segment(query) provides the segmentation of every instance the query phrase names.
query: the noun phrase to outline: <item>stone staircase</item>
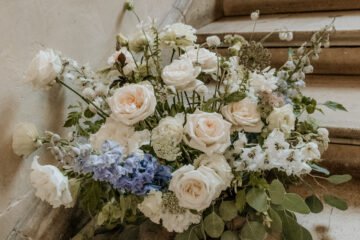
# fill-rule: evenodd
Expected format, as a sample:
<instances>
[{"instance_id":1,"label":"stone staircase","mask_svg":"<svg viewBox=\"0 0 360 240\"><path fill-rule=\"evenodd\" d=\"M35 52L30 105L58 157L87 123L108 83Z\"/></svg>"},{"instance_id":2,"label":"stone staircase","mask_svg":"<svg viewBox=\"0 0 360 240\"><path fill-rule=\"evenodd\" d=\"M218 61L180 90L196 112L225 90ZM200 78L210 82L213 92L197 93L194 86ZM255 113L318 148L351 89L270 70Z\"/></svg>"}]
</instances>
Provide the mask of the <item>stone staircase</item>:
<instances>
[{"instance_id":1,"label":"stone staircase","mask_svg":"<svg viewBox=\"0 0 360 240\"><path fill-rule=\"evenodd\" d=\"M329 128L331 141L328 151L324 155L324 164L333 173L350 173L355 178L352 182L343 186L337 186L337 190L330 186L323 184L330 190L334 189L341 196L349 201L349 210L345 212L328 208L321 214L300 217L303 224L311 230L314 239L331 240L360 239L356 231L360 223L360 204L358 200L360 196L360 48L360 0L345 0L339 1L329 0L223 0L223 16L216 20L198 29L198 42L204 42L207 36L216 35L222 37L227 34L239 34L249 39L259 40L273 31L285 28L294 33L294 41L287 42L279 40L277 32L268 38L264 45L272 52L272 65L279 68L287 59L288 47L297 47L309 39L313 33L328 24L335 18L335 23L336 32L330 36L331 47L323 50L320 55L320 59L312 62L315 72L307 77L304 93L315 98L321 103L330 100L341 103L347 108L348 112L325 110L325 115L317 114L322 126ZM253 22L250 18L250 13L256 10L260 10L260 15L253 34ZM297 192L305 193L305 189L295 188Z\"/></svg>"}]
</instances>

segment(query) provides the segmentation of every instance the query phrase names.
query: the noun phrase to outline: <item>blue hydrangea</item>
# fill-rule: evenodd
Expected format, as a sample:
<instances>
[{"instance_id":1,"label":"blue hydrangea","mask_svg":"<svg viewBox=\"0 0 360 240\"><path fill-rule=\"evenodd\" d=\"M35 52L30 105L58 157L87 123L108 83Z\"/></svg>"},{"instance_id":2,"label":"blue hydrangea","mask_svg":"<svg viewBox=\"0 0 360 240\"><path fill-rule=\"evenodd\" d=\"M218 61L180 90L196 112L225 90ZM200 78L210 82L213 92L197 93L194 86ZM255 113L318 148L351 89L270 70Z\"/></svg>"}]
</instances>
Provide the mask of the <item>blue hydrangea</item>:
<instances>
[{"instance_id":1,"label":"blue hydrangea","mask_svg":"<svg viewBox=\"0 0 360 240\"><path fill-rule=\"evenodd\" d=\"M79 156L76 160L74 168L77 172L85 173L91 173L94 179L96 180L109 182L116 189L122 192L127 192L142 196L151 190L160 190L167 185L171 178L171 172L169 166L160 165L155 157L150 154L132 154L126 157L123 154L123 150L116 142L110 141L105 141L102 147L100 155L91 154L91 147L88 145L84 145L80 147L80 152Z\"/></svg>"}]
</instances>

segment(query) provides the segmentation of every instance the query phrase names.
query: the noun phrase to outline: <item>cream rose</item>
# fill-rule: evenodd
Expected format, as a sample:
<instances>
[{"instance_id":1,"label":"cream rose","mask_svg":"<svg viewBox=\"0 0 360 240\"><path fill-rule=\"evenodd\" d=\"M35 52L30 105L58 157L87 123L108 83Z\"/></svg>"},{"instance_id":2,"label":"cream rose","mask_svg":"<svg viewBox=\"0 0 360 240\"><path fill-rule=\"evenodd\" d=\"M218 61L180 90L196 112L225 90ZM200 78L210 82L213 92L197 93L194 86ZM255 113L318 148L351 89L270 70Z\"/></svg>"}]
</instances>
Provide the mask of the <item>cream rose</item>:
<instances>
[{"instance_id":1,"label":"cream rose","mask_svg":"<svg viewBox=\"0 0 360 240\"><path fill-rule=\"evenodd\" d=\"M184 54L180 56L180 59L189 59L191 60L193 64L200 64L201 68L201 71L205 73L213 73L217 71L218 63L218 58L215 53L208 50L204 48L199 48L189 47Z\"/></svg>"},{"instance_id":2,"label":"cream rose","mask_svg":"<svg viewBox=\"0 0 360 240\"><path fill-rule=\"evenodd\" d=\"M227 105L222 108L222 113L225 118L230 122L231 122L236 130L243 130L247 132L253 132L257 133L261 131L264 125L262 121L261 122L261 117L260 113L257 108L257 103L249 98L248 97L240 101L231 103Z\"/></svg>"},{"instance_id":3,"label":"cream rose","mask_svg":"<svg viewBox=\"0 0 360 240\"><path fill-rule=\"evenodd\" d=\"M217 113L211 113L203 112L198 110L193 114L187 114L187 121L184 127L184 142L191 147L200 150L208 155L212 155L214 153L223 153L229 146L231 144L230 139L230 132L231 124L223 119L221 115Z\"/></svg>"},{"instance_id":4,"label":"cream rose","mask_svg":"<svg viewBox=\"0 0 360 240\"><path fill-rule=\"evenodd\" d=\"M173 176L168 189L174 192L179 201L179 206L186 208L193 209L199 211L203 210L210 206L211 202L219 196L222 190L227 189L223 181L219 175L215 171L210 168L205 166L201 166L195 170L194 166L190 165L185 165L177 170L172 174Z\"/></svg>"},{"instance_id":5,"label":"cream rose","mask_svg":"<svg viewBox=\"0 0 360 240\"><path fill-rule=\"evenodd\" d=\"M268 125L269 123L268 127L271 131L272 130L276 128L282 129L281 130L286 133L289 133L290 131L295 129L295 123L296 117L293 111L293 109L292 105L288 104L285 105L279 108L274 108L274 109L270 114L267 119Z\"/></svg>"},{"instance_id":6,"label":"cream rose","mask_svg":"<svg viewBox=\"0 0 360 240\"><path fill-rule=\"evenodd\" d=\"M199 67L194 67L190 59L181 59L179 60L175 60L169 65L165 66L162 72L162 78L166 85L173 86L178 90L193 90L202 82L195 78L200 74L201 68Z\"/></svg>"},{"instance_id":7,"label":"cream rose","mask_svg":"<svg viewBox=\"0 0 360 240\"><path fill-rule=\"evenodd\" d=\"M125 58L124 62L124 66L122 66L122 69L125 75L128 75L132 73L136 68L136 64L134 59L130 52L128 51L126 47L122 47L119 51L117 51L111 55L108 59L108 63L109 65L113 65L117 62L119 62L119 57L122 53Z\"/></svg>"},{"instance_id":8,"label":"cream rose","mask_svg":"<svg viewBox=\"0 0 360 240\"><path fill-rule=\"evenodd\" d=\"M108 103L111 109L112 113L111 115L114 119L127 125L132 125L140 121L145 119L154 113L156 105L156 99L153 88L150 84L145 83L143 84L130 84L125 86L118 89L114 92L113 96L108 99Z\"/></svg>"},{"instance_id":9,"label":"cream rose","mask_svg":"<svg viewBox=\"0 0 360 240\"><path fill-rule=\"evenodd\" d=\"M25 82L31 82L34 88L39 89L47 89L55 83L55 79L57 75L61 72L62 68L62 63L61 59L57 53L50 49L45 50L41 50L35 57L31 62L26 72L25 77Z\"/></svg>"},{"instance_id":10,"label":"cream rose","mask_svg":"<svg viewBox=\"0 0 360 240\"><path fill-rule=\"evenodd\" d=\"M62 204L66 207L72 207L73 199L71 195L70 186L67 177L62 174L59 169L54 166L50 165L40 165L38 162L39 157L35 156L31 166L32 171L30 175L31 184L36 190L35 195L41 199L41 200L46 201L50 204L55 208L60 207Z\"/></svg>"}]
</instances>

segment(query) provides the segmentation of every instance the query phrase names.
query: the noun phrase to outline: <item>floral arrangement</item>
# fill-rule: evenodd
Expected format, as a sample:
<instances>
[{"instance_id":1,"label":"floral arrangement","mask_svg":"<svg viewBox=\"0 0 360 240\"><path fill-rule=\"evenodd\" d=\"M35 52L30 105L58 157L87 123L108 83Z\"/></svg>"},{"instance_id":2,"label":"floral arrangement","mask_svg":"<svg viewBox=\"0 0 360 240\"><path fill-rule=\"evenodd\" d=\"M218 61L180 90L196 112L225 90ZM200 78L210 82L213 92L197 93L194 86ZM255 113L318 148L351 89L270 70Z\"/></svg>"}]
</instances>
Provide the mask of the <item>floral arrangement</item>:
<instances>
[{"instance_id":1,"label":"floral arrangement","mask_svg":"<svg viewBox=\"0 0 360 240\"><path fill-rule=\"evenodd\" d=\"M315 192L304 199L295 193L286 192L290 185L304 183L311 188L310 180L319 178L337 184L351 180L350 175L331 175L321 164L321 154L327 149L329 141L327 129L319 127L311 115L325 106L335 110L346 110L342 105L331 101L319 104L315 99L303 95L301 90L305 85L305 75L314 71L309 59L317 59L322 47L329 47L329 35L333 28L332 23L313 35L311 39L296 50L290 49L288 61L279 69L270 68L270 52L262 46L262 42L249 41L239 35L226 35L222 42L218 36L208 37L205 43L197 44L196 29L179 22L158 30L154 21L138 24L138 33L129 39L120 34L116 37L116 50L108 60L109 67L96 72L52 50L41 50L32 61L25 78L37 89L48 89L55 85L61 85L80 97L81 101L70 105L64 127L70 129L68 136L64 137L49 131L40 134L32 123L20 123L13 134L13 150L19 155L26 156L42 146L48 149L58 162L57 166L39 164L39 156L35 156L31 168L31 182L36 190L36 195L56 208L61 206L73 207L76 202L91 216L91 231L82 231L77 235L78 239L90 239L96 234L96 228L123 229L149 221L161 225L177 239L264 239L268 236L277 236L282 239L311 239L310 233L297 222L295 213L305 214L321 212L324 202L343 211L347 208L346 201L331 195L321 196ZM278 36L283 40L292 40L292 32L282 31ZM254 21L259 17L255 11L251 16ZM132 5L127 5L128 10L135 12Z\"/></svg>"}]
</instances>

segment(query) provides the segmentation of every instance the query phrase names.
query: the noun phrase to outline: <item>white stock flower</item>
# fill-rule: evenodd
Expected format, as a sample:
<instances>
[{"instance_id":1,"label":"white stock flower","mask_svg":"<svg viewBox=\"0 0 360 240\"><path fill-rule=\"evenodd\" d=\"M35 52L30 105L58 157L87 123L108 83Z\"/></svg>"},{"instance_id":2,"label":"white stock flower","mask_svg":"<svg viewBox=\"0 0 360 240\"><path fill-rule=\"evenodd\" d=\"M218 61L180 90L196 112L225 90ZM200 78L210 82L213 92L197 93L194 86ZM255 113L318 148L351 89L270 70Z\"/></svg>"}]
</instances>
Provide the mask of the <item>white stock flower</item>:
<instances>
[{"instance_id":1,"label":"white stock flower","mask_svg":"<svg viewBox=\"0 0 360 240\"><path fill-rule=\"evenodd\" d=\"M62 70L62 62L60 56L51 49L41 50L33 59L30 64L26 72L25 77L25 82L31 82L34 88L39 89L47 89L53 85L57 76Z\"/></svg>"},{"instance_id":2,"label":"white stock flower","mask_svg":"<svg viewBox=\"0 0 360 240\"><path fill-rule=\"evenodd\" d=\"M150 143L150 134L149 130L135 131L134 127L128 126L118 122L111 118L108 118L106 121L96 133L91 135L89 140L91 144L96 150L100 150L103 143L107 140L111 140L117 142L124 150L124 154L129 154L140 151L138 150L142 145L146 145Z\"/></svg>"},{"instance_id":3,"label":"white stock flower","mask_svg":"<svg viewBox=\"0 0 360 240\"><path fill-rule=\"evenodd\" d=\"M173 172L171 182L170 180L169 190L174 192L176 196L179 201L179 206L190 209L201 211L205 209L211 205L212 201L216 199L220 195L221 191L226 189L224 182L221 178L215 171L210 168L205 166L201 166L195 170L194 166L190 165L186 165Z\"/></svg>"},{"instance_id":4,"label":"white stock flower","mask_svg":"<svg viewBox=\"0 0 360 240\"><path fill-rule=\"evenodd\" d=\"M178 59L180 60L175 60L169 65L165 66L162 72L162 78L166 85L170 86L174 86L178 90L194 90L200 81L195 78L200 74L201 68L199 67L194 67L190 59Z\"/></svg>"},{"instance_id":5,"label":"white stock flower","mask_svg":"<svg viewBox=\"0 0 360 240\"><path fill-rule=\"evenodd\" d=\"M183 135L184 113L178 113L174 118L169 116L160 120L158 126L153 129L151 135L151 144L157 156L157 157L165 159L169 161L174 161L181 153L179 145L182 141Z\"/></svg>"},{"instance_id":6,"label":"white stock flower","mask_svg":"<svg viewBox=\"0 0 360 240\"><path fill-rule=\"evenodd\" d=\"M138 209L147 217L153 222L159 224L160 222L162 210L162 192L158 191L152 190L147 195L142 202L138 205Z\"/></svg>"},{"instance_id":7,"label":"white stock flower","mask_svg":"<svg viewBox=\"0 0 360 240\"><path fill-rule=\"evenodd\" d=\"M157 101L155 97L153 87L147 83L141 84L130 84L122 87L118 89L114 92L113 96L108 99L108 103L112 111L111 115L114 119L127 125L132 125L137 123L140 121L145 119L154 113Z\"/></svg>"},{"instance_id":8,"label":"white stock flower","mask_svg":"<svg viewBox=\"0 0 360 240\"><path fill-rule=\"evenodd\" d=\"M222 118L221 114L215 113L208 113L197 110L192 114L187 114L187 121L184 127L184 142L192 148L200 150L208 155L212 155L214 153L222 153L228 148L231 143L230 138L230 132L231 124Z\"/></svg>"},{"instance_id":9,"label":"white stock flower","mask_svg":"<svg viewBox=\"0 0 360 240\"><path fill-rule=\"evenodd\" d=\"M59 169L54 166L50 165L40 165L38 162L39 157L35 156L31 166L32 171L30 175L31 184L36 190L35 195L42 200L47 202L55 208L60 207L62 204L66 207L71 207L72 205L73 199L71 195L69 183L67 177L63 175Z\"/></svg>"},{"instance_id":10,"label":"white stock flower","mask_svg":"<svg viewBox=\"0 0 360 240\"><path fill-rule=\"evenodd\" d=\"M221 112L226 119L233 124L233 128L237 130L242 130L242 129L246 132L257 132L255 133L261 132L264 125L262 121L261 122L261 117L260 113L257 108L257 103L248 97L247 97L242 100L237 102L233 102L223 107Z\"/></svg>"},{"instance_id":11,"label":"white stock flower","mask_svg":"<svg viewBox=\"0 0 360 240\"><path fill-rule=\"evenodd\" d=\"M210 47L216 47L220 45L221 43L221 41L219 37L215 35L211 36L210 36L206 38L207 45Z\"/></svg>"},{"instance_id":12,"label":"white stock flower","mask_svg":"<svg viewBox=\"0 0 360 240\"><path fill-rule=\"evenodd\" d=\"M210 156L206 155L207 154L202 154L195 160L194 165L197 166L206 166L214 170L222 179L227 187L229 187L234 176L233 177L232 171L230 166L223 155L218 154L214 154Z\"/></svg>"},{"instance_id":13,"label":"white stock flower","mask_svg":"<svg viewBox=\"0 0 360 240\"><path fill-rule=\"evenodd\" d=\"M36 140L39 136L38 132L34 124L28 123L20 123L15 126L14 131L12 137L12 148L15 154L19 156L26 156L30 154L35 150L37 149L36 142Z\"/></svg>"},{"instance_id":14,"label":"white stock flower","mask_svg":"<svg viewBox=\"0 0 360 240\"><path fill-rule=\"evenodd\" d=\"M319 137L318 145L320 153L321 153L325 152L328 148L329 142L330 142L329 135L329 131L325 128L318 128L317 131L317 133Z\"/></svg>"},{"instance_id":15,"label":"white stock flower","mask_svg":"<svg viewBox=\"0 0 360 240\"><path fill-rule=\"evenodd\" d=\"M167 25L164 29L160 34L160 38L162 42L173 47L177 46L181 47L185 47L191 45L195 42L197 38L195 34L196 34L196 31L192 26L181 23L175 23L171 25Z\"/></svg>"},{"instance_id":16,"label":"white stock flower","mask_svg":"<svg viewBox=\"0 0 360 240\"><path fill-rule=\"evenodd\" d=\"M275 72L272 69L271 71L265 72L265 71L261 73L253 72L250 75L250 85L255 91L256 92L262 92L264 91L270 93L277 88L277 84L278 78L272 74Z\"/></svg>"},{"instance_id":17,"label":"white stock flower","mask_svg":"<svg viewBox=\"0 0 360 240\"><path fill-rule=\"evenodd\" d=\"M205 73L214 73L217 71L218 65L218 58L215 53L208 50L209 49L202 48L188 47L183 55L180 56L180 59L189 59L194 65L199 64L201 67L201 71Z\"/></svg>"},{"instance_id":18,"label":"white stock flower","mask_svg":"<svg viewBox=\"0 0 360 240\"><path fill-rule=\"evenodd\" d=\"M130 52L128 51L126 47L122 47L122 48L114 53L109 57L107 62L108 62L109 65L113 65L118 62L122 62L120 63L123 64L122 69L125 75L129 75L130 74L136 70L136 64L134 59Z\"/></svg>"},{"instance_id":19,"label":"white stock flower","mask_svg":"<svg viewBox=\"0 0 360 240\"><path fill-rule=\"evenodd\" d=\"M293 111L293 107L291 104L287 104L279 108L274 108L272 112L270 114L267 119L268 125L269 123L268 128L271 130L278 128L284 132L285 133L290 133L292 129L293 131L295 128L295 123L296 117Z\"/></svg>"}]
</instances>

